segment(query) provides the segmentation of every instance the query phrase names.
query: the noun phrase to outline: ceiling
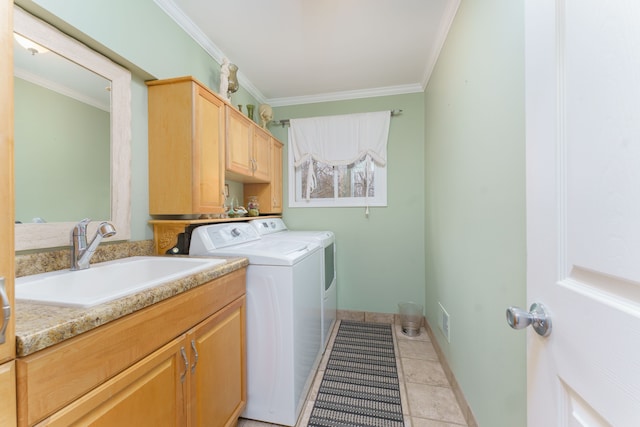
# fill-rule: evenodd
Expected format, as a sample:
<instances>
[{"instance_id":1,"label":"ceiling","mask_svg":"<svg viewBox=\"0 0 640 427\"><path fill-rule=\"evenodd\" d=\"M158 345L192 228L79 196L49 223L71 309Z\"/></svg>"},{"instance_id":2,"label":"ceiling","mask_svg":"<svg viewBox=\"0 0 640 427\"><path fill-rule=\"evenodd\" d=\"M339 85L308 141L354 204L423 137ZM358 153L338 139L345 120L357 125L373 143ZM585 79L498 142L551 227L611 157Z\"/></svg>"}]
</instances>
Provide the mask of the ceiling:
<instances>
[{"instance_id":1,"label":"ceiling","mask_svg":"<svg viewBox=\"0 0 640 427\"><path fill-rule=\"evenodd\" d=\"M45 49L40 45L34 44L38 48L33 52L27 50L19 44L18 39L14 37L13 45L14 75L22 79L72 98L105 111L110 111L111 106L110 87L110 81L99 75L54 52Z\"/></svg>"},{"instance_id":2,"label":"ceiling","mask_svg":"<svg viewBox=\"0 0 640 427\"><path fill-rule=\"evenodd\" d=\"M239 83L258 100L276 106L404 93L420 92L424 90L460 0L243 0L229 1L193 0L155 0L158 5L220 63L225 56L239 67Z\"/></svg>"}]
</instances>

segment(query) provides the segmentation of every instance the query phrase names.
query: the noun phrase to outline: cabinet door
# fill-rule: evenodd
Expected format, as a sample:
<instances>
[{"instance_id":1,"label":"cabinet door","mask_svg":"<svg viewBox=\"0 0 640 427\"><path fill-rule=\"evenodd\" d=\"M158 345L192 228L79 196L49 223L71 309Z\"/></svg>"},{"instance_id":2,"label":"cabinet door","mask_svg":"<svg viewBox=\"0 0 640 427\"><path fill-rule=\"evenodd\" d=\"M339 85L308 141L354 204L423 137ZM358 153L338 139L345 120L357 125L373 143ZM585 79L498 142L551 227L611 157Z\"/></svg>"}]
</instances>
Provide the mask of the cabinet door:
<instances>
[{"instance_id":1,"label":"cabinet door","mask_svg":"<svg viewBox=\"0 0 640 427\"><path fill-rule=\"evenodd\" d=\"M256 180L260 180L266 182L270 181L271 161L271 139L270 135L260 128L254 127L252 154L253 166L253 176Z\"/></svg>"},{"instance_id":2,"label":"cabinet door","mask_svg":"<svg viewBox=\"0 0 640 427\"><path fill-rule=\"evenodd\" d=\"M224 172L222 165L224 149L223 138L223 102L197 84L194 96L195 102L194 165L193 163L194 183L193 193L194 197L194 213L210 213L222 211L224 202Z\"/></svg>"},{"instance_id":3,"label":"cabinet door","mask_svg":"<svg viewBox=\"0 0 640 427\"><path fill-rule=\"evenodd\" d=\"M149 138L148 142L149 164L149 211L151 215L174 215L219 213L223 211L224 171L224 116L223 101L205 87L188 76L174 79L147 82L148 92Z\"/></svg>"},{"instance_id":4,"label":"cabinet door","mask_svg":"<svg viewBox=\"0 0 640 427\"><path fill-rule=\"evenodd\" d=\"M0 426L12 427L17 425L16 412L16 385L15 362L11 361L0 366Z\"/></svg>"},{"instance_id":5,"label":"cabinet door","mask_svg":"<svg viewBox=\"0 0 640 427\"><path fill-rule=\"evenodd\" d=\"M189 425L213 427L234 425L246 403L245 308L245 296L229 305L193 329L187 336L191 352L191 374L190 399L191 405Z\"/></svg>"},{"instance_id":6,"label":"cabinet door","mask_svg":"<svg viewBox=\"0 0 640 427\"><path fill-rule=\"evenodd\" d=\"M272 138L272 153L271 176L271 181L270 185L271 189L271 213L282 213L282 198L283 184L282 180L283 172L283 144L279 141Z\"/></svg>"},{"instance_id":7,"label":"cabinet door","mask_svg":"<svg viewBox=\"0 0 640 427\"><path fill-rule=\"evenodd\" d=\"M245 204L249 196L257 196L260 204L260 211L262 214L273 213L282 213L282 193L283 189L282 178L283 171L282 166L283 162L282 160L283 144L271 136L269 139L271 147L270 182L266 183L246 183L244 186Z\"/></svg>"},{"instance_id":8,"label":"cabinet door","mask_svg":"<svg viewBox=\"0 0 640 427\"><path fill-rule=\"evenodd\" d=\"M184 390L189 376L185 360L186 354L185 339L183 335L150 355L123 372L43 421L40 425L67 427L92 425L92 427L131 426L146 426L161 427L186 426L186 418L184 402Z\"/></svg>"},{"instance_id":9,"label":"cabinet door","mask_svg":"<svg viewBox=\"0 0 640 427\"><path fill-rule=\"evenodd\" d=\"M252 154L250 150L252 133L251 125L250 121L239 112L231 107L226 106L226 116L227 120L226 127L227 134L226 155L226 167L227 171L246 176L251 176L252 172L252 167L251 162Z\"/></svg>"}]
</instances>

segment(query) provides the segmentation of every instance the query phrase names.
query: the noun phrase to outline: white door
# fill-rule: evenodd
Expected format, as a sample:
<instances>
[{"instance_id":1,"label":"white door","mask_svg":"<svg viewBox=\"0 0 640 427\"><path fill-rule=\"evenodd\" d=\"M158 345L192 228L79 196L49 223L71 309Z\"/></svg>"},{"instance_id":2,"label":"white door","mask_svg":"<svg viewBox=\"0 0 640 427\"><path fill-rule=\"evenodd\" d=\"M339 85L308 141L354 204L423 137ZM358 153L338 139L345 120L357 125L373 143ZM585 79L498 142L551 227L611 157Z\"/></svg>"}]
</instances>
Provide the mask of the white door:
<instances>
[{"instance_id":1,"label":"white door","mask_svg":"<svg viewBox=\"0 0 640 427\"><path fill-rule=\"evenodd\" d=\"M527 328L528 378L528 427L566 426L640 426L640 0L525 0L526 34L527 254L527 303L542 302L551 313L553 330L545 339Z\"/></svg>"}]
</instances>

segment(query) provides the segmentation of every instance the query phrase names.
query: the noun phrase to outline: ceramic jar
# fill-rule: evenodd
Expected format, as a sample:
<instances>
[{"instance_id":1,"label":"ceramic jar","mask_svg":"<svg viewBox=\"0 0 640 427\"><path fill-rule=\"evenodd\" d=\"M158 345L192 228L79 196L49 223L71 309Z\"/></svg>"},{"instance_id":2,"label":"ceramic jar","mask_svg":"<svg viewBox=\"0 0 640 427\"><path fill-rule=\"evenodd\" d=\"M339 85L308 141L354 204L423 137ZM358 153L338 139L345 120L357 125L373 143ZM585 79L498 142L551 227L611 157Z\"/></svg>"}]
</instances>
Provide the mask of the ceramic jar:
<instances>
[{"instance_id":1,"label":"ceramic jar","mask_svg":"<svg viewBox=\"0 0 640 427\"><path fill-rule=\"evenodd\" d=\"M252 217L256 217L259 216L259 204L257 196L249 196L247 205L248 215Z\"/></svg>"}]
</instances>

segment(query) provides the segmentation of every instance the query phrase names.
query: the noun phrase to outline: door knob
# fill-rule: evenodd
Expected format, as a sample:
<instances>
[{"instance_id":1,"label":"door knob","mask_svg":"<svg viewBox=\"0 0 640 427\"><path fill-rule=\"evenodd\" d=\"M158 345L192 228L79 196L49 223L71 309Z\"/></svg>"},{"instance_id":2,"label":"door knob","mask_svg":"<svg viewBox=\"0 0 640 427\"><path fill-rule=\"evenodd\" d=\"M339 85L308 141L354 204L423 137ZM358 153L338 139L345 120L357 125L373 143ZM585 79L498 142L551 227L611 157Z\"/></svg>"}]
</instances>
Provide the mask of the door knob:
<instances>
[{"instance_id":1,"label":"door knob","mask_svg":"<svg viewBox=\"0 0 640 427\"><path fill-rule=\"evenodd\" d=\"M533 303L530 308L530 311L528 312L518 307L509 307L506 311L507 322L514 329L523 329L530 325L532 325L536 333L544 337L548 336L551 332L552 326L551 320L545 307L540 303Z\"/></svg>"}]
</instances>

